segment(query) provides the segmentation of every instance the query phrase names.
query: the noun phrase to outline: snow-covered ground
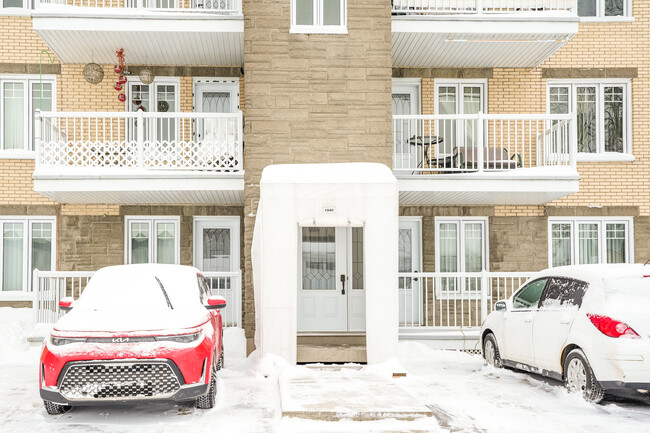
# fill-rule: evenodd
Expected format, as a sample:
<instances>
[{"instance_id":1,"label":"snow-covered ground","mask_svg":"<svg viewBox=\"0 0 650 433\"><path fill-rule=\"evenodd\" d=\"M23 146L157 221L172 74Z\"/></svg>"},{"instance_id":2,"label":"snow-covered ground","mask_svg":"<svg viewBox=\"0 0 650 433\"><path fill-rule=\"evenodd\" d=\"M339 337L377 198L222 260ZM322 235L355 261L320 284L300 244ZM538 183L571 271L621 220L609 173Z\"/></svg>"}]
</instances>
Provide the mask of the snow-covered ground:
<instances>
[{"instance_id":1,"label":"snow-covered ground","mask_svg":"<svg viewBox=\"0 0 650 433\"><path fill-rule=\"evenodd\" d=\"M243 358L243 336L240 330L226 330L226 367L220 375L218 404L214 409L204 411L188 406L160 404L137 407L104 407L76 408L66 414L52 417L46 414L38 394L37 369L40 345L27 343L26 338L31 326L31 310L0 308L0 433L23 432L147 432L174 433L182 431L261 432L448 432L496 432L500 433L549 432L620 432L625 433L646 432L650 423L650 403L615 400L602 405L586 403L579 395L569 395L557 384L530 375L485 367L480 357L455 352L431 350L418 343L402 342L399 346L399 357L387 363L362 368L367 374L389 377L395 372L407 372L406 378L394 379L395 383L430 407L435 412L435 417L404 421L391 420L371 421L342 421L332 422L285 418L281 416L278 380L280 373L306 367L290 367L277 358Z\"/></svg>"}]
</instances>

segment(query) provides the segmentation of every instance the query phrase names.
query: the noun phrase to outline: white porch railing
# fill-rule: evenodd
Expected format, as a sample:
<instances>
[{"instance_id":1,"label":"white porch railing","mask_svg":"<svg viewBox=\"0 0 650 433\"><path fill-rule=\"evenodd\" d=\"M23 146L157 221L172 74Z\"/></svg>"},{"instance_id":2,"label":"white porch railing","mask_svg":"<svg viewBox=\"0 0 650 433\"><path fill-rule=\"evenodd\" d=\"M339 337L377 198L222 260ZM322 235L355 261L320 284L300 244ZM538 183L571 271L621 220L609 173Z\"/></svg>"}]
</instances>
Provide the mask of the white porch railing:
<instances>
[{"instance_id":1,"label":"white porch railing","mask_svg":"<svg viewBox=\"0 0 650 433\"><path fill-rule=\"evenodd\" d=\"M121 113L99 112L37 112L36 138L37 148L36 167L58 167L65 168L80 167L183 170L238 172L243 170L243 128L242 113L163 113L138 111Z\"/></svg>"},{"instance_id":2,"label":"white porch railing","mask_svg":"<svg viewBox=\"0 0 650 433\"><path fill-rule=\"evenodd\" d=\"M242 15L242 4L241 0L35 0L36 7L55 5L63 5L88 8L109 8L132 9L143 9L164 12L183 12L206 13L229 15Z\"/></svg>"},{"instance_id":3,"label":"white porch railing","mask_svg":"<svg viewBox=\"0 0 650 433\"><path fill-rule=\"evenodd\" d=\"M487 114L480 113L461 115L393 115L393 169L400 174L431 174L441 172L470 172L499 171L538 167L576 167L577 138L575 129L569 126L575 123L575 115L513 114Z\"/></svg>"},{"instance_id":4,"label":"white porch railing","mask_svg":"<svg viewBox=\"0 0 650 433\"><path fill-rule=\"evenodd\" d=\"M70 296L77 299L94 273L93 271L83 272L75 271L39 271L35 269L33 275L33 315L35 323L54 323L64 313L59 310L58 303L64 296ZM223 296L226 300L226 308L221 310L224 326L231 327L242 327L241 319L242 315L241 302L241 271L234 272L207 272L203 273L214 295Z\"/></svg>"},{"instance_id":5,"label":"white porch railing","mask_svg":"<svg viewBox=\"0 0 650 433\"><path fill-rule=\"evenodd\" d=\"M492 311L496 301L509 298L526 280L535 274L534 272L497 272L453 273L433 272L431 273L399 273L399 324L402 329L442 329L479 328L487 315Z\"/></svg>"},{"instance_id":6,"label":"white porch railing","mask_svg":"<svg viewBox=\"0 0 650 433\"><path fill-rule=\"evenodd\" d=\"M522 12L551 11L565 11L577 13L577 0L392 0L392 14L440 15L461 14L498 14Z\"/></svg>"}]
</instances>

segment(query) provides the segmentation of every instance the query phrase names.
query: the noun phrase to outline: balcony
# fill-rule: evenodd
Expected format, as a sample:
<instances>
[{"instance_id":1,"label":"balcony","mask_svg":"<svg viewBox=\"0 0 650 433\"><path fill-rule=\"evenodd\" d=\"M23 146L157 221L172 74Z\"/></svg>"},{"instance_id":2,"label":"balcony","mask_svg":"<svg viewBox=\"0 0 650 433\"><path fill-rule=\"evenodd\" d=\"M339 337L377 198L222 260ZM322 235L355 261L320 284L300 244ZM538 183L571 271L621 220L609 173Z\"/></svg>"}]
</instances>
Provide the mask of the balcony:
<instances>
[{"instance_id":1,"label":"balcony","mask_svg":"<svg viewBox=\"0 0 650 433\"><path fill-rule=\"evenodd\" d=\"M570 126L577 123L573 115L511 114L478 114L463 115L409 115L393 116L393 169L399 183L400 204L427 205L538 205L578 192L579 176L576 167L576 130Z\"/></svg>"},{"instance_id":2,"label":"balcony","mask_svg":"<svg viewBox=\"0 0 650 433\"><path fill-rule=\"evenodd\" d=\"M392 55L394 67L477 68L533 68L541 63L579 32L576 0L392 0Z\"/></svg>"},{"instance_id":3,"label":"balcony","mask_svg":"<svg viewBox=\"0 0 650 433\"><path fill-rule=\"evenodd\" d=\"M241 0L40 0L32 14L34 30L64 63L82 64L92 62L107 64L115 64L115 50L124 49L129 64L177 65L243 65L243 20Z\"/></svg>"},{"instance_id":4,"label":"balcony","mask_svg":"<svg viewBox=\"0 0 650 433\"><path fill-rule=\"evenodd\" d=\"M242 113L155 113L139 111L135 113L98 113L86 112L68 113L42 112L37 119L37 146L36 167L33 175L35 191L58 202L83 204L92 203L135 204L156 203L185 204L189 203L235 205L243 203L243 146Z\"/></svg>"}]
</instances>

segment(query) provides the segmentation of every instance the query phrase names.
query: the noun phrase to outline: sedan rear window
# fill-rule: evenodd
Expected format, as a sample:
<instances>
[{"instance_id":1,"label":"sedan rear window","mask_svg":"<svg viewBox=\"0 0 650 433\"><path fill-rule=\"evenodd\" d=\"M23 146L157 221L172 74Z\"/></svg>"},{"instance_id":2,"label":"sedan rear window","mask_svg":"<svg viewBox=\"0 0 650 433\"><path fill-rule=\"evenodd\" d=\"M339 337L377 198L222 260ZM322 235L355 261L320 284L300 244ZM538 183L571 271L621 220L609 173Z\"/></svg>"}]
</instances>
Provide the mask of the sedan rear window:
<instances>
[{"instance_id":1,"label":"sedan rear window","mask_svg":"<svg viewBox=\"0 0 650 433\"><path fill-rule=\"evenodd\" d=\"M587 282L566 278L552 277L550 281L541 301L541 309L568 308L579 308L582 304L583 298L588 286Z\"/></svg>"}]
</instances>

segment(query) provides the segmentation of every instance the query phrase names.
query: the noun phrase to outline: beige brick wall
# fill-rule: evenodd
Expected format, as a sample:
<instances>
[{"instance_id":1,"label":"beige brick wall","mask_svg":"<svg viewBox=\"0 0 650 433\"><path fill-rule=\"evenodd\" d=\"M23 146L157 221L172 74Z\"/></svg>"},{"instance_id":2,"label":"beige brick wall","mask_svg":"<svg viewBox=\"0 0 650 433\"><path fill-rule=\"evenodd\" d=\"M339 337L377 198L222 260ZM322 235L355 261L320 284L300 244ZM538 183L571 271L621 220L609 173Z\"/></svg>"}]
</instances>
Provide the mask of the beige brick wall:
<instances>
[{"instance_id":1,"label":"beige brick wall","mask_svg":"<svg viewBox=\"0 0 650 433\"><path fill-rule=\"evenodd\" d=\"M52 204L55 203L41 195L34 192L33 187L33 182L31 177L34 170L34 160L12 159L0 159L0 205L33 205Z\"/></svg>"},{"instance_id":2,"label":"beige brick wall","mask_svg":"<svg viewBox=\"0 0 650 433\"><path fill-rule=\"evenodd\" d=\"M27 16L0 16L0 63L25 63L38 64L41 50L49 50L55 63L60 63L56 57L33 29L31 17ZM43 63L48 62L48 56L43 53Z\"/></svg>"}]
</instances>

